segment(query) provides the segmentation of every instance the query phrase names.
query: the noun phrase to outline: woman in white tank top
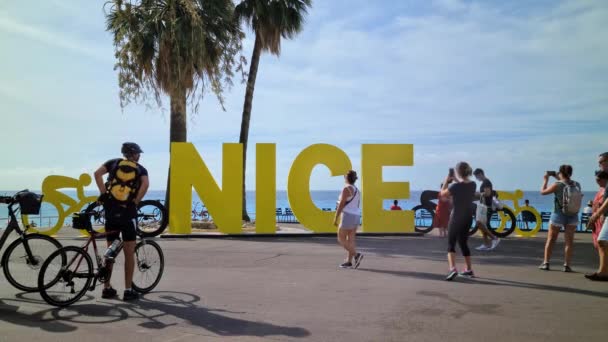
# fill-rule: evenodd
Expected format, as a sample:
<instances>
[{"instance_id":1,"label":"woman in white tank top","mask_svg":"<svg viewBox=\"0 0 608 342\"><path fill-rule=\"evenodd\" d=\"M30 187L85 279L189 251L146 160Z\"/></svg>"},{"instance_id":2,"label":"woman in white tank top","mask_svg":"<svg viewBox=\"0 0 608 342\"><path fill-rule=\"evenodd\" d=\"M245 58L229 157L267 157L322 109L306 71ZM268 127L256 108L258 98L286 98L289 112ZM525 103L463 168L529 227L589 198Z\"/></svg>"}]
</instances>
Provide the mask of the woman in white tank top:
<instances>
[{"instance_id":1,"label":"woman in white tank top","mask_svg":"<svg viewBox=\"0 0 608 342\"><path fill-rule=\"evenodd\" d=\"M356 232L360 222L360 192L354 184L357 179L356 171L350 170L345 176L346 183L339 197L334 221L334 225L338 227L338 242L347 252L347 257L344 263L339 266L342 268L358 268L363 257L362 253L357 253L356 248ZM339 225L337 224L340 218Z\"/></svg>"}]
</instances>

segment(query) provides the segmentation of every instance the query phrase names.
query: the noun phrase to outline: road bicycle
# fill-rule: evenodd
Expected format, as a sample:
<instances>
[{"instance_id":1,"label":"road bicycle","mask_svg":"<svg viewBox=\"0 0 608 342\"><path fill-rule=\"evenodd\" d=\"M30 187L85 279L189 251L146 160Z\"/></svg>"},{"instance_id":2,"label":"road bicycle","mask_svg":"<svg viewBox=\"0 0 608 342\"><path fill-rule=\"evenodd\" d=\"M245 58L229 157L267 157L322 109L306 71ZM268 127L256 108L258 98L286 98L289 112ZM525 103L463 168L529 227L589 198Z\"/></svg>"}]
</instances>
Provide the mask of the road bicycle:
<instances>
[{"instance_id":1,"label":"road bicycle","mask_svg":"<svg viewBox=\"0 0 608 342\"><path fill-rule=\"evenodd\" d=\"M415 220L415 230L424 234L431 232L434 227L434 221L437 204L433 201L438 199L439 191L426 190L421 193L420 200L421 203L413 208ZM501 238L509 236L516 229L516 219L512 210L506 205L501 208L496 208L491 217L488 227L491 233L496 236ZM469 235L475 234L479 229L473 216L471 227L469 231ZM505 191L499 193L508 194Z\"/></svg>"},{"instance_id":2,"label":"road bicycle","mask_svg":"<svg viewBox=\"0 0 608 342\"><path fill-rule=\"evenodd\" d=\"M210 216L208 211L204 205L202 203L196 202L194 207L192 211L192 221L201 221L205 222L210 220ZM198 210L197 209L200 204L202 209Z\"/></svg>"},{"instance_id":3,"label":"road bicycle","mask_svg":"<svg viewBox=\"0 0 608 342\"><path fill-rule=\"evenodd\" d=\"M114 262L114 258L101 257L96 244L96 239L105 237L109 234L114 234L118 232L104 233L98 233L93 228L91 220L95 212L85 212L73 214L73 229L84 229L91 235L82 247L72 246L67 246L53 252L44 262L38 276L38 286L42 297L48 304L61 307L69 306L77 301L89 291L94 291L98 281L102 283L108 280L109 274L108 266ZM164 270L164 255L161 248L155 241L143 238L141 230L136 230L140 240L135 247L135 269L133 279L132 288L139 293L148 293L158 285ZM95 269L89 251L91 244L93 248L93 253L96 262ZM121 243L113 255L118 255L122 249Z\"/></svg>"},{"instance_id":4,"label":"road bicycle","mask_svg":"<svg viewBox=\"0 0 608 342\"><path fill-rule=\"evenodd\" d=\"M136 227L143 237L152 237L161 234L166 228L168 224L168 216L166 208L160 200L143 200L138 205L137 221L138 223ZM93 230L100 232L105 228L105 211L102 203L96 202L90 204L85 210L85 212L90 213L93 220Z\"/></svg>"},{"instance_id":5,"label":"road bicycle","mask_svg":"<svg viewBox=\"0 0 608 342\"><path fill-rule=\"evenodd\" d=\"M6 229L0 238L0 251L13 230L20 236L15 240L9 244L2 257L0 265L3 269L4 274L9 283L17 289L28 292L33 292L38 291L37 283L38 273L44 260L52 253L63 246L57 240L49 236L35 233L29 233L31 226L27 224L23 217L28 214L38 214L41 204L41 196L27 190L24 190L17 193L13 196L0 196L0 204L8 204L9 221ZM18 212L21 214L24 230L20 227L16 216ZM18 208L13 208L16 204Z\"/></svg>"}]
</instances>

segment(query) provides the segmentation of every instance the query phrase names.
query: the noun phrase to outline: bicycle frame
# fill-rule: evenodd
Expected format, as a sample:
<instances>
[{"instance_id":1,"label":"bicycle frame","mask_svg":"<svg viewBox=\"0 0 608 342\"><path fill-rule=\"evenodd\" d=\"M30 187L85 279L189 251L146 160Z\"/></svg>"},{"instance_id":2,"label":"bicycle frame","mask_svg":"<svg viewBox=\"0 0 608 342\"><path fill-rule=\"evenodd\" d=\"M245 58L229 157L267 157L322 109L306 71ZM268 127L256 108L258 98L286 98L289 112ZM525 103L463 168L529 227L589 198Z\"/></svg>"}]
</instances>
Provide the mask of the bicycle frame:
<instances>
[{"instance_id":1,"label":"bicycle frame","mask_svg":"<svg viewBox=\"0 0 608 342\"><path fill-rule=\"evenodd\" d=\"M523 231L516 226L515 229L515 233L520 236L525 237L531 237L535 236L538 231L542 228L542 221L540 213L532 206L526 207L520 206L519 201L525 196L522 190L517 190L512 193L501 191L497 191L499 197L504 201L513 201L513 209L503 203L503 206L511 211L514 215L516 217L524 211L526 211L530 213L534 216L536 225L534 229L527 231ZM501 231L504 227L504 219L501 223Z\"/></svg>"},{"instance_id":2,"label":"bicycle frame","mask_svg":"<svg viewBox=\"0 0 608 342\"><path fill-rule=\"evenodd\" d=\"M21 230L19 226L13 206L16 203L12 203L8 205L9 213L9 222L3 234L0 238L0 250L2 249L11 232L14 231L18 233L20 237L18 238L23 239L29 226L25 226L25 230ZM29 257L32 258L33 254L28 244L24 242L24 247Z\"/></svg>"},{"instance_id":3,"label":"bicycle frame","mask_svg":"<svg viewBox=\"0 0 608 342\"><path fill-rule=\"evenodd\" d=\"M103 258L100 256L96 241L97 238L103 238L109 235L114 234L118 234L119 232L102 233L98 233L92 230L88 231L90 236L85 244L81 247L86 254L88 255L89 247L92 244L95 258L95 262L97 267L93 275L93 282L88 290L93 291L103 271L107 270L107 265L102 262ZM80 256L76 269L79 267L81 262L82 262L83 256ZM73 260L68 263L66 267L73 265L74 260ZM117 256L122 249L122 245L116 252Z\"/></svg>"},{"instance_id":4,"label":"bicycle frame","mask_svg":"<svg viewBox=\"0 0 608 342\"><path fill-rule=\"evenodd\" d=\"M209 216L210 218L207 208L203 204L197 202L191 213L192 213L192 219L195 220L198 218L202 219L200 220L209 219ZM197 211L199 204L201 205L201 210L199 211Z\"/></svg>"}]
</instances>

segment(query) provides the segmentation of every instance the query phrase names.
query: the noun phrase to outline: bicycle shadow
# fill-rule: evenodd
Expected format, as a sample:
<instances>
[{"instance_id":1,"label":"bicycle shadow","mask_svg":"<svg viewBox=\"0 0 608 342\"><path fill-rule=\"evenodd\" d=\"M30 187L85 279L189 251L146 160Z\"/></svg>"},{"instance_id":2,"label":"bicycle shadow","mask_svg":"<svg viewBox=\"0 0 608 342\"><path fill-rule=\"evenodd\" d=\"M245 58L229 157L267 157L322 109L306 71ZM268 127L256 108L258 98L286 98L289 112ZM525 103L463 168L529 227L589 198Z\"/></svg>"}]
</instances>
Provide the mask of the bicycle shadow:
<instances>
[{"instance_id":1,"label":"bicycle shadow","mask_svg":"<svg viewBox=\"0 0 608 342\"><path fill-rule=\"evenodd\" d=\"M275 336L283 336L295 338L309 337L310 332L303 328L298 327L282 326L264 322L252 321L220 314L220 313L235 314L242 314L246 312L237 312L219 309L206 308L195 304L201 300L199 296L187 293L162 291L148 294L144 296L137 302L130 304L120 304L119 307L136 312L144 318L148 318L150 322L144 322L138 325L147 328L162 329L179 323L167 324L161 322L153 315L147 315L136 311L142 309L150 312L157 311L192 324L221 336L254 336L258 337ZM183 295L192 297L188 302L179 298ZM158 298L158 300L150 298Z\"/></svg>"},{"instance_id":2,"label":"bicycle shadow","mask_svg":"<svg viewBox=\"0 0 608 342\"><path fill-rule=\"evenodd\" d=\"M33 329L40 329L47 332L60 333L66 333L76 331L77 327L58 321L53 318L45 318L48 310L41 311L31 314L24 313L19 311L21 307L16 305L9 305L3 297L0 301L0 321Z\"/></svg>"},{"instance_id":3,"label":"bicycle shadow","mask_svg":"<svg viewBox=\"0 0 608 342\"><path fill-rule=\"evenodd\" d=\"M120 308L116 308L111 306L99 305L93 301L94 297L88 294L84 296L82 300L83 303L74 307L62 308L53 307L31 313L27 313L29 305L48 305L43 300L38 297L36 293L23 292L16 294L16 298L0 298L0 320L5 322L30 328L38 328L46 332L61 333L66 333L76 331L79 327L67 323L105 324L123 320L128 318L128 313ZM91 318L88 322L85 318Z\"/></svg>"},{"instance_id":4,"label":"bicycle shadow","mask_svg":"<svg viewBox=\"0 0 608 342\"><path fill-rule=\"evenodd\" d=\"M258 337L275 336L284 336L294 338L300 338L309 336L310 332L304 328L285 326L227 316L233 314L246 314L246 312L238 312L219 309L206 308L195 304L200 302L200 297L193 294L178 292L154 292L144 296L138 301L126 303L113 300L95 301L88 303L78 303L66 308L51 308L31 313L20 312L20 306L6 303L11 301L25 305L45 305L45 301L27 297L27 293L18 294L16 299L0 298L0 319L13 324L34 328L39 328L48 332L63 333L75 331L80 324L105 324L123 321L130 319L143 319L144 322L137 324L143 328L158 330L181 324L181 320L221 336L254 336ZM87 295L87 300L93 300L93 296Z\"/></svg>"}]
</instances>

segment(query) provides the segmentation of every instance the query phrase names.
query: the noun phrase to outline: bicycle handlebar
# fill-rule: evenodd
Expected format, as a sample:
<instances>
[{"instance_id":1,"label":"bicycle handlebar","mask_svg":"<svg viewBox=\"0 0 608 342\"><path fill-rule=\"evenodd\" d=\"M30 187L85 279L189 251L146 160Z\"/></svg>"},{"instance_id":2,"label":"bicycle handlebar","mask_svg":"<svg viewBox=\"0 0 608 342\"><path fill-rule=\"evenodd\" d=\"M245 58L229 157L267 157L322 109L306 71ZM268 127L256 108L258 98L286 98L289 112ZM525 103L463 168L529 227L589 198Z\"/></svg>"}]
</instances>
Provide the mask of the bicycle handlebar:
<instances>
[{"instance_id":1,"label":"bicycle handlebar","mask_svg":"<svg viewBox=\"0 0 608 342\"><path fill-rule=\"evenodd\" d=\"M17 198L20 194L25 193L30 191L28 189L24 189L24 190L19 191L12 196L0 196L0 204L13 204L17 202Z\"/></svg>"}]
</instances>

